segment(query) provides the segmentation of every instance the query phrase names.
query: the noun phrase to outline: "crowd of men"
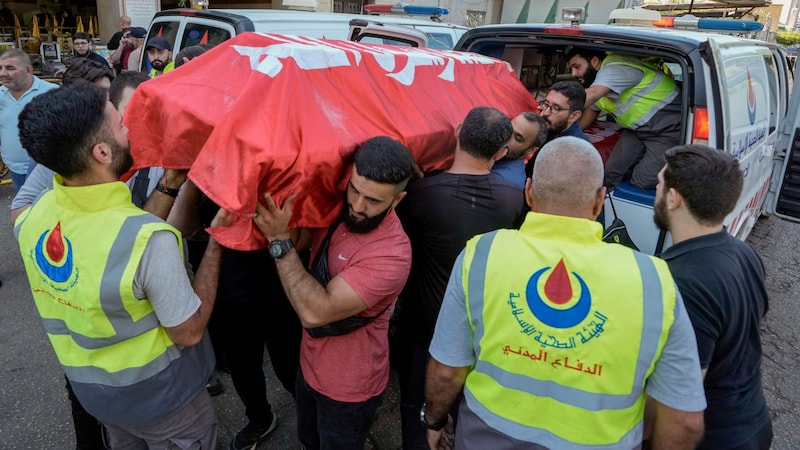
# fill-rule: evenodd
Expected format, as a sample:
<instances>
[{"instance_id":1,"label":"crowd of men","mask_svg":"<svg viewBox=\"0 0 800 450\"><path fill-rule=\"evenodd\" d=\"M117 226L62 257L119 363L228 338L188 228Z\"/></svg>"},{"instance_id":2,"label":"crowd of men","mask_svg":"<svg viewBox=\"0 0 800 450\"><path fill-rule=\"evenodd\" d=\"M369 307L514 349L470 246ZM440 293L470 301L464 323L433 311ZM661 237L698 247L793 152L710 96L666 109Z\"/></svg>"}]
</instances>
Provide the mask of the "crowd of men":
<instances>
[{"instance_id":1,"label":"crowd of men","mask_svg":"<svg viewBox=\"0 0 800 450\"><path fill-rule=\"evenodd\" d=\"M75 47L82 60L67 69L61 89L35 78L27 54L13 49L0 55L0 146L18 192L12 204L12 221L37 309L65 375L79 448L216 448L217 422L208 387L215 364L227 367L248 421L229 443L231 449L253 449L276 429L279 420L267 397L263 368L265 345L282 386L295 398L298 441L307 449L362 449L388 384L391 365L400 373L402 448L669 448L768 449L772 439L771 421L761 386L759 325L767 311L764 267L753 249L726 233L722 221L734 209L744 179L736 159L716 149L670 141L677 87L666 74L645 60L573 49L568 62L577 81L560 81L549 88L537 111L510 117L490 106L475 107L456 127L452 166L440 173L420 174L411 152L397 139L377 135L355 148L338 219L325 229L291 229L293 196L278 204L267 192L252 213L253 228L270 242L264 250L242 251L225 248L202 230L230 225L231 215L203 195L182 170L142 169L126 185L117 180L134 165L122 118L131 95L149 76L135 71L115 73ZM608 190L623 181L655 190L654 220L675 242L660 258L601 240L600 216ZM625 128L606 166L582 129L600 110L612 115ZM155 37L146 44L153 79L204 52L198 47L173 56L170 41ZM120 46L145 36L121 22ZM632 93L639 100L623 105L618 98Z\"/></svg>"}]
</instances>

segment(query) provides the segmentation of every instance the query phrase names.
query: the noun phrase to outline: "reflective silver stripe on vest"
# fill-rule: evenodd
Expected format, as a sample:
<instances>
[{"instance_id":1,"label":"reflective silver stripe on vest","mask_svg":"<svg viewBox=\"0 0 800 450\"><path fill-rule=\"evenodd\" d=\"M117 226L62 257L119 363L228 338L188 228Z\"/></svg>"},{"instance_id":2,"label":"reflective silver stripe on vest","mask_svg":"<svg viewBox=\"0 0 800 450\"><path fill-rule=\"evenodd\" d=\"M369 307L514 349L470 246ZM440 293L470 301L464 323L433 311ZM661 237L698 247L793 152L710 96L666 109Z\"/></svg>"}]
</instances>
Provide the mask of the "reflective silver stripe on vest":
<instances>
[{"instance_id":1,"label":"reflective silver stripe on vest","mask_svg":"<svg viewBox=\"0 0 800 450\"><path fill-rule=\"evenodd\" d=\"M626 394L602 394L583 391L577 388L562 385L553 381L539 380L510 372L479 357L474 370L489 375L504 387L543 397L549 397L557 401L591 411L600 411L606 409L623 409L633 406L643 393L645 377L658 349L662 329L663 305L661 281L654 264L649 257L638 252L633 252L641 275L643 290L643 321L641 341L632 390ZM477 355L481 354L481 339L485 332L482 316L484 305L485 282L488 257L496 232L481 235L476 245L468 276L468 304L475 329L474 346L477 350ZM510 421L502 417L492 414L481 417L492 427L515 437L520 437L519 432L525 429L527 434L537 429ZM474 403L479 403L466 388L465 394L473 398Z\"/></svg>"},{"instance_id":2,"label":"reflective silver stripe on vest","mask_svg":"<svg viewBox=\"0 0 800 450\"><path fill-rule=\"evenodd\" d=\"M520 441L518 448L522 448L526 443L534 443L555 450L583 450L590 449L597 450L640 449L643 436L643 421L639 423L627 433L616 443L605 445L584 445L566 440L545 429L525 425L513 422L495 414L483 406L468 389L464 389L465 405L462 404L461 408L465 407L471 411L487 424L497 431L501 432L516 441ZM474 430L459 428L459 432L469 436ZM465 426L459 422L459 427ZM479 429L477 435L481 434Z\"/></svg>"},{"instance_id":3,"label":"reflective silver stripe on vest","mask_svg":"<svg viewBox=\"0 0 800 450\"><path fill-rule=\"evenodd\" d=\"M630 60L620 56L609 56L610 60L603 63L608 64L621 64L635 67L643 72L643 77L646 76L646 72L653 72L655 75L649 84L630 97L627 102L622 103L622 96L625 92L621 93L616 103L620 115L624 114L640 99L646 97L659 86L666 74L656 68L651 68L646 64ZM673 81L673 90L663 99L654 104L644 115L631 124L631 128L636 128L645 124L659 111L674 100L678 94L677 87ZM629 89L635 88L635 86Z\"/></svg>"},{"instance_id":4,"label":"reflective silver stripe on vest","mask_svg":"<svg viewBox=\"0 0 800 450\"><path fill-rule=\"evenodd\" d=\"M174 343L154 359L143 366L137 367L131 367L111 373L101 368L94 366L81 366L81 367L61 365L67 377L72 381L79 383L97 384L109 387L125 387L150 379L154 376L166 370L174 360L181 359L182 353Z\"/></svg>"},{"instance_id":5,"label":"reflective silver stripe on vest","mask_svg":"<svg viewBox=\"0 0 800 450\"><path fill-rule=\"evenodd\" d=\"M77 344L86 349L94 350L110 346L145 333L157 327L159 323L153 311L135 322L124 307L120 287L121 281L140 230L144 225L159 221L149 213L130 217L125 220L111 248L106 266L101 280L100 293L101 306L115 331L115 335L103 338L88 337L69 329L66 323L62 319L42 318L45 330L50 334L59 335L70 335Z\"/></svg>"}]
</instances>

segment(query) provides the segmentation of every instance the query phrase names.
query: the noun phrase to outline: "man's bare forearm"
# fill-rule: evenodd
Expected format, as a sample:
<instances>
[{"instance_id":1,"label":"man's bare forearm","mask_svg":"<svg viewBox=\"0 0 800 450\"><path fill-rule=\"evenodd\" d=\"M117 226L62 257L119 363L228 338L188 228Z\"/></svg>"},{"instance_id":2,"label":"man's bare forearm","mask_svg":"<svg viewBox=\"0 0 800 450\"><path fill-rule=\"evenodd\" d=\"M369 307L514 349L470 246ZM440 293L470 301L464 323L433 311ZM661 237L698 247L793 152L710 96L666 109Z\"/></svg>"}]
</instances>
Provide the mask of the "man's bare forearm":
<instances>
[{"instance_id":1,"label":"man's bare forearm","mask_svg":"<svg viewBox=\"0 0 800 450\"><path fill-rule=\"evenodd\" d=\"M435 358L429 358L425 387L426 413L426 418L429 423L441 422L445 419L455 403L463 388L466 377L469 371L469 367L452 367L439 363Z\"/></svg>"},{"instance_id":2,"label":"man's bare forearm","mask_svg":"<svg viewBox=\"0 0 800 450\"><path fill-rule=\"evenodd\" d=\"M193 285L194 291L201 300L200 313L203 329L207 324L216 300L222 248L213 237L209 239L204 256L198 268Z\"/></svg>"},{"instance_id":3,"label":"man's bare forearm","mask_svg":"<svg viewBox=\"0 0 800 450\"><path fill-rule=\"evenodd\" d=\"M656 401L655 406L655 419L652 434L652 450L689 450L694 449L701 438L704 430L703 412L685 412L670 408Z\"/></svg>"},{"instance_id":4,"label":"man's bare forearm","mask_svg":"<svg viewBox=\"0 0 800 450\"><path fill-rule=\"evenodd\" d=\"M330 323L329 318L336 313L331 310L332 303L329 292L306 270L296 250L292 250L282 258L276 260L277 269L285 292L302 323L304 327L311 328Z\"/></svg>"}]
</instances>

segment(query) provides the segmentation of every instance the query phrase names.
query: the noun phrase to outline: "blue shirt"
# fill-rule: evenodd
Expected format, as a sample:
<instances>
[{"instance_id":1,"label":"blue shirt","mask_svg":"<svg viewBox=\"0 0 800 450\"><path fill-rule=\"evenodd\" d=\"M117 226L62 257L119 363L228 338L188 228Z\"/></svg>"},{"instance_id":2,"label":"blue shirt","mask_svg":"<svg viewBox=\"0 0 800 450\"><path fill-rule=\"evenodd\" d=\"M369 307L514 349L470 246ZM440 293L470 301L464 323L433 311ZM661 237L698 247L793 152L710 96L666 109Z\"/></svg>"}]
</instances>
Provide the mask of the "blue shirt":
<instances>
[{"instance_id":1,"label":"blue shirt","mask_svg":"<svg viewBox=\"0 0 800 450\"><path fill-rule=\"evenodd\" d=\"M58 85L46 82L34 76L31 88L27 91L17 100L9 91L7 87L0 87L0 152L4 162L13 173L27 175L29 160L28 154L19 141L18 117L23 108L35 97L52 89L58 88Z\"/></svg>"},{"instance_id":2,"label":"blue shirt","mask_svg":"<svg viewBox=\"0 0 800 450\"><path fill-rule=\"evenodd\" d=\"M521 190L524 191L526 179L525 168L525 161L520 159L521 160L502 160L496 161L492 167L491 172L496 177L514 184L516 186Z\"/></svg>"},{"instance_id":3,"label":"blue shirt","mask_svg":"<svg viewBox=\"0 0 800 450\"><path fill-rule=\"evenodd\" d=\"M573 136L585 140L591 144L591 141L580 127L579 121L575 121L572 125L565 130L557 137L568 136Z\"/></svg>"}]
</instances>

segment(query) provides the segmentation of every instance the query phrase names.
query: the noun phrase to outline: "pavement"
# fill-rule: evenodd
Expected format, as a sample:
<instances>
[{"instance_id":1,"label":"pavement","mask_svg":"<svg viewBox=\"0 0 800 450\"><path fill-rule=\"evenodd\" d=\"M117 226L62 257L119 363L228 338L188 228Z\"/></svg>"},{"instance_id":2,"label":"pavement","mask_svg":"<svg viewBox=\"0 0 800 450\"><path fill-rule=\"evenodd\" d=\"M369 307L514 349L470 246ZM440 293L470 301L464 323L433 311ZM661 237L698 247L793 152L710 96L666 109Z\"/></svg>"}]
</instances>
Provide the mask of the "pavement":
<instances>
[{"instance_id":1,"label":"pavement","mask_svg":"<svg viewBox=\"0 0 800 450\"><path fill-rule=\"evenodd\" d=\"M31 449L58 450L74 448L74 437L63 375L43 330L33 303L17 246L9 222L8 208L14 191L11 185L0 185L0 280L4 283L0 289L0 449ZM800 449L800 350L800 310L797 306L800 290L800 225L772 217L760 219L749 240L763 258L767 269L770 310L762 331L764 350L763 372L766 395L772 412L775 434L773 449L781 450ZM259 450L300 448L295 436L295 413L293 399L281 386L274 374L267 357L265 371L269 398L279 417L279 425L275 432L259 446ZM366 449L401 449L398 390L394 372L368 441ZM214 399L219 421L219 449L225 449L237 430L245 425L244 409L237 397L228 374L220 373L226 391Z\"/></svg>"}]
</instances>

